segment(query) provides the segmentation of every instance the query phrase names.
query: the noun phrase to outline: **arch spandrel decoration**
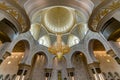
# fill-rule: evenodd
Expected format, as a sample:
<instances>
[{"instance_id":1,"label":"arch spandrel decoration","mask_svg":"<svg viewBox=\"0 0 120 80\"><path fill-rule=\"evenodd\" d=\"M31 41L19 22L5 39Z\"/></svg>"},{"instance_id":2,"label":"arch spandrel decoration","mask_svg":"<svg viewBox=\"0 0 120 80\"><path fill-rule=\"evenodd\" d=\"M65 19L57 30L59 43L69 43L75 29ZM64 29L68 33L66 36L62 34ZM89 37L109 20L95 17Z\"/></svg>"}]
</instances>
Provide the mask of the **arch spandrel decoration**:
<instances>
[{"instance_id":1,"label":"arch spandrel decoration","mask_svg":"<svg viewBox=\"0 0 120 80\"><path fill-rule=\"evenodd\" d=\"M110 1L108 0L108 2L107 1L103 1L101 5L102 7L99 7L100 5L98 6L96 9L94 9L93 13L90 18L90 16L89 23L88 24L89 24L89 27L92 31L99 31L101 29L101 27L98 27L99 22L106 16L109 14L120 8L120 1L119 0L112 0ZM107 4L105 5L105 4ZM98 7L99 7L99 8Z\"/></svg>"},{"instance_id":2,"label":"arch spandrel decoration","mask_svg":"<svg viewBox=\"0 0 120 80\"><path fill-rule=\"evenodd\" d=\"M25 11L16 2L12 1L12 3L10 1L6 1L6 0L3 1L0 1L0 8L2 10L9 14L9 16L12 16L18 22L18 24L20 24L21 25L21 28L22 30L20 32L26 32L30 28L30 22L28 17ZM16 6L17 5L17 6ZM8 15L7 16L8 16Z\"/></svg>"}]
</instances>

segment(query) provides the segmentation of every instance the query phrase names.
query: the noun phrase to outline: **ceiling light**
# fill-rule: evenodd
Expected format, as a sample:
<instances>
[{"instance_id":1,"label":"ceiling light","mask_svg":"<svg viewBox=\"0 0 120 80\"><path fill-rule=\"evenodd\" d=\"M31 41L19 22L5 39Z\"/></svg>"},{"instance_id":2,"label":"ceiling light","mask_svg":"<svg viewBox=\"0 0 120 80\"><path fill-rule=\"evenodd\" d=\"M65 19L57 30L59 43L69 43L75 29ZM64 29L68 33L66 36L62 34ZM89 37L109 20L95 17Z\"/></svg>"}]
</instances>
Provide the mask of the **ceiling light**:
<instances>
[{"instance_id":1,"label":"ceiling light","mask_svg":"<svg viewBox=\"0 0 120 80\"><path fill-rule=\"evenodd\" d=\"M110 62L109 58L108 60L107 58L107 62Z\"/></svg>"},{"instance_id":2,"label":"ceiling light","mask_svg":"<svg viewBox=\"0 0 120 80\"><path fill-rule=\"evenodd\" d=\"M7 64L11 64L11 60L10 62L9 60Z\"/></svg>"},{"instance_id":3,"label":"ceiling light","mask_svg":"<svg viewBox=\"0 0 120 80\"><path fill-rule=\"evenodd\" d=\"M63 55L69 52L70 51L70 47L67 45L62 44L62 40L61 37L63 37L59 34L57 34L57 41L56 45L51 45L48 49L49 52L57 56L58 59L61 59Z\"/></svg>"},{"instance_id":4,"label":"ceiling light","mask_svg":"<svg viewBox=\"0 0 120 80\"><path fill-rule=\"evenodd\" d=\"M80 57L81 56L84 54L80 53Z\"/></svg>"}]
</instances>

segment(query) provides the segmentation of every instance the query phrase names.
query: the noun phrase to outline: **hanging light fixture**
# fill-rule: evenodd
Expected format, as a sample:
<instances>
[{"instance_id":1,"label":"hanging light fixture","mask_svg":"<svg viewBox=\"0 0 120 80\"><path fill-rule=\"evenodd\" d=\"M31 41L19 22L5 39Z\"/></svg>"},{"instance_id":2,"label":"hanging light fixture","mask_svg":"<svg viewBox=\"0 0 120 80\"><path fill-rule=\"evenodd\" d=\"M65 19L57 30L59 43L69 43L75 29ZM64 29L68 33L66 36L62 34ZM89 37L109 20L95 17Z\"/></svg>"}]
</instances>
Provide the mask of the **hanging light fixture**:
<instances>
[{"instance_id":1,"label":"hanging light fixture","mask_svg":"<svg viewBox=\"0 0 120 80\"><path fill-rule=\"evenodd\" d=\"M61 34L57 34L57 43L55 45L51 45L48 49L49 52L57 56L58 59L61 59L62 56L70 51L70 47L67 45L62 44L62 41Z\"/></svg>"}]
</instances>

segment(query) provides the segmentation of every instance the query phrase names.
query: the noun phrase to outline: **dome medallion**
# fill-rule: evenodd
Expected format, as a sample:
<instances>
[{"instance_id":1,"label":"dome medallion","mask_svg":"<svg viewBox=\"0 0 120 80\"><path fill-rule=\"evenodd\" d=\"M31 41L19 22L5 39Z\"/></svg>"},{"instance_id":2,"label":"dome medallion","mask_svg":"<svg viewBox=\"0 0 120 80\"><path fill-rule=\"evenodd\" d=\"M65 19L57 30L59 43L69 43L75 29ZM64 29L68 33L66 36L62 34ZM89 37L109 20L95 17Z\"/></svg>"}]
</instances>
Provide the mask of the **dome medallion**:
<instances>
[{"instance_id":1,"label":"dome medallion","mask_svg":"<svg viewBox=\"0 0 120 80\"><path fill-rule=\"evenodd\" d=\"M44 17L44 21L43 21L45 26L48 30L49 32L56 33L65 33L69 32L69 30L73 27L75 19L74 21L74 19L73 12L65 7L56 6L58 7L53 7L50 9L46 10Z\"/></svg>"}]
</instances>

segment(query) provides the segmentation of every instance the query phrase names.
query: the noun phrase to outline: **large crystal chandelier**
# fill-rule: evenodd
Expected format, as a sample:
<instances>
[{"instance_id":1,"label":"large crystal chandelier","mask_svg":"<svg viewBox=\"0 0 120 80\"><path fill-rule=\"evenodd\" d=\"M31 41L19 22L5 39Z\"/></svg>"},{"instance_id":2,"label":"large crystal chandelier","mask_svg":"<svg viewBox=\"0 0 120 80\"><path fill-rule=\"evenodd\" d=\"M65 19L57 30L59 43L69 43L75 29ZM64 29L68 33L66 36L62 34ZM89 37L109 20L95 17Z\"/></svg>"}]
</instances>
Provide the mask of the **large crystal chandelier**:
<instances>
[{"instance_id":1,"label":"large crystal chandelier","mask_svg":"<svg viewBox=\"0 0 120 80\"><path fill-rule=\"evenodd\" d=\"M68 45L62 44L62 41L61 34L57 34L57 43L55 45L51 45L48 49L49 52L57 56L58 59L61 59L63 55L69 52L70 51L70 47Z\"/></svg>"}]
</instances>

